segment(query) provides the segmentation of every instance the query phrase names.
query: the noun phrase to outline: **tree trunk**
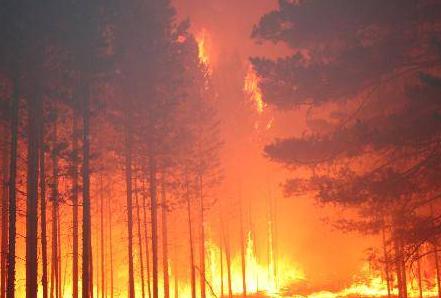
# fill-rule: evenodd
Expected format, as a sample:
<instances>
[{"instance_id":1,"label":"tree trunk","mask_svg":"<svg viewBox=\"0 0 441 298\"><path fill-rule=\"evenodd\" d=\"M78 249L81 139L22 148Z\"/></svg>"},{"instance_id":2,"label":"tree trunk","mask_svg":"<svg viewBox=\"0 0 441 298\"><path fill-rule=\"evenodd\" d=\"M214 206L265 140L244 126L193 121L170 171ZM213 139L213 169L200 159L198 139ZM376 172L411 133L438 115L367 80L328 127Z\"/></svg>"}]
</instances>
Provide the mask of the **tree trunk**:
<instances>
[{"instance_id":1,"label":"tree trunk","mask_svg":"<svg viewBox=\"0 0 441 298\"><path fill-rule=\"evenodd\" d=\"M41 238L42 260L42 278L43 298L48 298L48 274L47 269L48 265L47 246L47 224L46 211L47 207L46 196L46 185L45 162L45 128L44 121L41 121L40 126L40 192L41 232Z\"/></svg>"},{"instance_id":2,"label":"tree trunk","mask_svg":"<svg viewBox=\"0 0 441 298\"><path fill-rule=\"evenodd\" d=\"M52 254L51 263L52 268L51 285L51 297L60 298L59 285L60 282L59 277L59 270L60 272L59 263L58 234L58 219L59 198L58 187L58 170L57 141L57 124L55 119L53 134L53 139L52 152L51 154L53 175L52 188L52 235L51 239L52 243L51 256ZM55 290L55 296L53 295Z\"/></svg>"},{"instance_id":3,"label":"tree trunk","mask_svg":"<svg viewBox=\"0 0 441 298\"><path fill-rule=\"evenodd\" d=\"M89 164L90 144L89 140L90 136L90 129L89 127L90 123L89 96L88 83L85 82L86 84L84 92L83 113L83 165L82 169L83 191L83 208L82 251L83 251L82 258L82 298L87 298L91 296L91 288L93 288L93 284L91 281L91 222L90 197L90 179Z\"/></svg>"},{"instance_id":4,"label":"tree trunk","mask_svg":"<svg viewBox=\"0 0 441 298\"><path fill-rule=\"evenodd\" d=\"M407 281L407 276L405 262L403 255L403 251L402 244L400 244L400 260L402 276L403 293L403 297L406 298L408 298Z\"/></svg>"},{"instance_id":5,"label":"tree trunk","mask_svg":"<svg viewBox=\"0 0 441 298\"><path fill-rule=\"evenodd\" d=\"M419 293L419 297L422 298L423 298L423 293L422 276L421 266L420 253L418 248L416 254L417 262L417 277Z\"/></svg>"},{"instance_id":6,"label":"tree trunk","mask_svg":"<svg viewBox=\"0 0 441 298\"><path fill-rule=\"evenodd\" d=\"M127 201L128 231L128 245L129 279L129 298L135 298L134 281L133 256L133 214L132 191L132 140L133 142L130 116L128 112L126 116L127 125L126 138L126 153L125 167L126 177L126 189Z\"/></svg>"},{"instance_id":7,"label":"tree trunk","mask_svg":"<svg viewBox=\"0 0 441 298\"><path fill-rule=\"evenodd\" d=\"M174 225L175 229L175 234L173 246L173 256L174 262L173 262L174 286L174 298L178 298L179 296L179 282L178 263L178 254L176 240L177 242L177 238L176 227L177 229L176 220Z\"/></svg>"},{"instance_id":8,"label":"tree trunk","mask_svg":"<svg viewBox=\"0 0 441 298\"><path fill-rule=\"evenodd\" d=\"M113 262L113 254L112 235L112 212L110 199L106 201L108 201L108 222L109 232L108 230L109 238L109 251L110 279L110 298L114 298L114 281ZM109 194L109 198L111 197Z\"/></svg>"},{"instance_id":9,"label":"tree trunk","mask_svg":"<svg viewBox=\"0 0 441 298\"><path fill-rule=\"evenodd\" d=\"M11 139L9 185L9 232L8 237L9 241L8 250L8 259L7 290L7 298L15 298L15 265L16 231L16 187L17 165L17 150L19 106L19 93L18 80L16 79L14 83L14 90L12 98L11 111Z\"/></svg>"},{"instance_id":10,"label":"tree trunk","mask_svg":"<svg viewBox=\"0 0 441 298\"><path fill-rule=\"evenodd\" d=\"M165 184L165 173L163 170L161 177L161 192L162 204L161 208L162 212L162 232L163 264L163 274L164 298L170 298L169 289L169 279L168 256L168 242L167 219L167 202Z\"/></svg>"},{"instance_id":11,"label":"tree trunk","mask_svg":"<svg viewBox=\"0 0 441 298\"><path fill-rule=\"evenodd\" d=\"M152 262L153 284L153 298L158 298L158 239L157 230L158 232L157 225L157 202L156 179L156 162L152 152L151 151L149 160L150 176L150 185L151 207L151 212L152 246Z\"/></svg>"},{"instance_id":12,"label":"tree trunk","mask_svg":"<svg viewBox=\"0 0 441 298\"><path fill-rule=\"evenodd\" d=\"M221 286L220 292L220 296L221 298L224 297L224 275L223 266L224 268L223 261L223 240L222 238L224 237L221 237L219 245L220 253L220 288ZM221 235L223 235L223 219L221 215Z\"/></svg>"},{"instance_id":13,"label":"tree trunk","mask_svg":"<svg viewBox=\"0 0 441 298\"><path fill-rule=\"evenodd\" d=\"M391 297L391 282L390 275L389 262L389 258L387 250L386 236L385 233L385 225L383 221L382 232L383 252L384 256L385 268L386 281L388 297L389 298Z\"/></svg>"},{"instance_id":14,"label":"tree trunk","mask_svg":"<svg viewBox=\"0 0 441 298\"><path fill-rule=\"evenodd\" d=\"M394 239L395 260L396 273L397 277L398 295L399 298L404 298L403 285L402 273L402 269L400 260L400 256L399 247L396 239Z\"/></svg>"},{"instance_id":15,"label":"tree trunk","mask_svg":"<svg viewBox=\"0 0 441 298\"><path fill-rule=\"evenodd\" d=\"M438 246L437 239L435 238L432 243L433 245L434 255L436 272L437 286L438 294L438 298L441 298L441 280L440 276L441 272L439 263L438 252ZM434 226L433 220L434 216L433 204L430 204L430 213L432 221L432 226Z\"/></svg>"},{"instance_id":16,"label":"tree trunk","mask_svg":"<svg viewBox=\"0 0 441 298\"><path fill-rule=\"evenodd\" d=\"M37 258L38 236L38 178L39 126L40 128L39 121L41 106L40 106L40 98L36 97L28 100L28 145L27 168L27 189L26 212L26 297L31 298L37 298L38 282L38 262Z\"/></svg>"},{"instance_id":17,"label":"tree trunk","mask_svg":"<svg viewBox=\"0 0 441 298\"><path fill-rule=\"evenodd\" d=\"M100 204L100 233L101 255L101 293L102 298L106 298L105 283L105 259L104 261L105 256L104 251L105 253L104 238L104 194L103 179L101 174L100 179Z\"/></svg>"},{"instance_id":18,"label":"tree trunk","mask_svg":"<svg viewBox=\"0 0 441 298\"><path fill-rule=\"evenodd\" d=\"M199 189L200 212L200 284L201 298L206 298L206 284L205 271L206 273L205 264L205 237L204 220L205 222L204 213L204 205L203 186L203 182L202 175L199 175L198 179Z\"/></svg>"},{"instance_id":19,"label":"tree trunk","mask_svg":"<svg viewBox=\"0 0 441 298\"><path fill-rule=\"evenodd\" d=\"M58 260L57 258L58 266L58 279L57 277L58 283L58 296L59 298L63 297L62 288L62 275L61 277L62 270L62 266L61 247L61 228L60 205L58 200L57 217L57 245L58 253L57 251Z\"/></svg>"},{"instance_id":20,"label":"tree trunk","mask_svg":"<svg viewBox=\"0 0 441 298\"><path fill-rule=\"evenodd\" d=\"M8 179L7 175L8 169L8 150L6 144L2 149L1 166L2 170L1 183L1 199L2 203L1 224L2 222L1 231L1 273L0 298L6 298L6 293L7 262L8 242L8 214L9 208L8 195L8 191L7 187L8 183ZM7 138L8 134L6 127L5 127L3 135Z\"/></svg>"},{"instance_id":21,"label":"tree trunk","mask_svg":"<svg viewBox=\"0 0 441 298\"><path fill-rule=\"evenodd\" d=\"M243 289L242 296L245 297L247 296L246 281L246 263L245 248L246 242L245 244L244 233L243 218L242 205L242 201L240 201L240 229L240 241L241 257L242 277L242 285Z\"/></svg>"},{"instance_id":22,"label":"tree trunk","mask_svg":"<svg viewBox=\"0 0 441 298\"><path fill-rule=\"evenodd\" d=\"M149 244L148 231L147 210L147 205L145 192L145 188L144 179L143 182L143 213L144 225L145 239L146 259L147 279L147 283L148 297L151 298L151 286L150 267L150 261Z\"/></svg>"},{"instance_id":23,"label":"tree trunk","mask_svg":"<svg viewBox=\"0 0 441 298\"><path fill-rule=\"evenodd\" d=\"M73 234L73 246L72 269L72 298L78 298L78 263L79 249L78 245L79 237L78 210L79 185L78 178L78 172L79 160L78 155L79 151L78 138L79 140L78 129L78 114L76 109L74 106L73 116L72 149L72 200L73 216L72 220Z\"/></svg>"},{"instance_id":24,"label":"tree trunk","mask_svg":"<svg viewBox=\"0 0 441 298\"><path fill-rule=\"evenodd\" d=\"M195 270L194 261L193 240L192 230L191 211L191 201L189 192L189 188L188 181L186 183L186 190L187 212L187 218L189 233L188 232L189 238L190 262L191 285L191 288L192 298L196 298L196 285Z\"/></svg>"},{"instance_id":25,"label":"tree trunk","mask_svg":"<svg viewBox=\"0 0 441 298\"><path fill-rule=\"evenodd\" d=\"M229 298L232 298L233 293L232 292L232 281L231 262L231 256L229 240L224 236L224 240L226 255L227 270L228 286L228 290Z\"/></svg>"},{"instance_id":26,"label":"tree trunk","mask_svg":"<svg viewBox=\"0 0 441 298\"><path fill-rule=\"evenodd\" d=\"M145 292L144 275L144 271L143 252L142 241L141 224L140 209L138 195L139 191L138 190L137 184L137 180L135 177L135 183L134 181L135 189L135 200L137 216L137 233L138 239L139 255L140 265L139 263L140 268L142 297L143 298L145 298Z\"/></svg>"}]
</instances>

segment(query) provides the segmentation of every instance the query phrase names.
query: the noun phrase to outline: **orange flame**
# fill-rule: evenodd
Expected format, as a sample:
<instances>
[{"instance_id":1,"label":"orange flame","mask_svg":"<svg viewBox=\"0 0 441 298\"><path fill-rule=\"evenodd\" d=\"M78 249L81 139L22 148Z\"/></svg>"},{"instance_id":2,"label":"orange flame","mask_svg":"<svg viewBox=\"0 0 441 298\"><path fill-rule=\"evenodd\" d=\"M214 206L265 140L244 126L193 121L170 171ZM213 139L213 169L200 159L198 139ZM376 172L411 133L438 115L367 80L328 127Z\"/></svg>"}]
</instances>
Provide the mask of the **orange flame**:
<instances>
[{"instance_id":1,"label":"orange flame","mask_svg":"<svg viewBox=\"0 0 441 298\"><path fill-rule=\"evenodd\" d=\"M206 29L202 29L196 36L196 40L198 45L198 53L200 62L206 65L209 65L210 60L208 48L209 40L209 35Z\"/></svg>"},{"instance_id":2,"label":"orange flame","mask_svg":"<svg viewBox=\"0 0 441 298\"><path fill-rule=\"evenodd\" d=\"M259 86L259 78L251 65L250 65L247 72L246 77L245 75L244 90L245 94L247 94L252 102L253 102L256 108L256 110L259 114L263 113L264 110L266 106L265 102L263 100L263 96L261 90Z\"/></svg>"}]
</instances>

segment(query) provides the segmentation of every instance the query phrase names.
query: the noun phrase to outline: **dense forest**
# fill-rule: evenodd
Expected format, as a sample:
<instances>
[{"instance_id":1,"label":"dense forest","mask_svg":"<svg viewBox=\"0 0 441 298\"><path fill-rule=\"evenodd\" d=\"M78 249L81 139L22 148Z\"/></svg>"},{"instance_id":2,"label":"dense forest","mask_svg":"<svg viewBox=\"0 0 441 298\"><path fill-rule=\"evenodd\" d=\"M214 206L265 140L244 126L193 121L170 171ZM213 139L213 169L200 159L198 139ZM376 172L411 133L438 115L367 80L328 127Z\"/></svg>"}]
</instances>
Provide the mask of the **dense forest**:
<instances>
[{"instance_id":1,"label":"dense forest","mask_svg":"<svg viewBox=\"0 0 441 298\"><path fill-rule=\"evenodd\" d=\"M232 58L233 73L211 66L206 47L192 29L191 19L179 19L173 2L166 0L102 1L60 0L0 0L0 153L1 239L0 298L123 297L133 298L208 297L441 297L441 202L441 0L279 0L273 10L261 15L247 37L257 44L283 44L288 50L276 57L250 54L247 68ZM290 173L281 186L287 201L306 196L321 207L336 210L328 223L341 232L377 238L379 244L368 251L369 275L354 285L325 292L303 286L307 277L283 259L279 241L294 241L278 238L278 229L292 229L289 221L279 227L276 200L270 193L265 218L251 213L258 198L242 198L241 181L236 181L233 199L221 191L226 179L223 161L225 129L247 131L230 123L222 123L223 114L244 108L239 101L226 113L222 106L228 83L233 84L239 98L251 100L258 115L275 111L263 128L270 131L278 113L301 113L306 127L296 128L296 121L284 124L291 137L273 135L258 153ZM235 162L243 172L248 170L239 157ZM241 148L244 160L247 148Z\"/></svg>"}]
</instances>

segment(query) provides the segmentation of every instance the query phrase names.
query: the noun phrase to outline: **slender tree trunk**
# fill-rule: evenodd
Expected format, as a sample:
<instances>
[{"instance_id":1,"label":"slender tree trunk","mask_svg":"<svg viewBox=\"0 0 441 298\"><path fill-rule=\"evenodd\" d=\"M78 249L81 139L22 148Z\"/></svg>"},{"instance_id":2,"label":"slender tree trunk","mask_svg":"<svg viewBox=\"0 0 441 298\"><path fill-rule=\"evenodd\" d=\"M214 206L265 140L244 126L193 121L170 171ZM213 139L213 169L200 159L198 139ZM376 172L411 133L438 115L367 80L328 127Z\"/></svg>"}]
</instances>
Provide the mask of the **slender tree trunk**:
<instances>
[{"instance_id":1,"label":"slender tree trunk","mask_svg":"<svg viewBox=\"0 0 441 298\"><path fill-rule=\"evenodd\" d=\"M163 274L164 298L169 298L170 296L169 291L170 293L169 286L169 279L168 256L168 241L167 218L167 202L165 184L165 173L163 170L161 177L161 192L162 204L161 208L162 212L162 234L163 262Z\"/></svg>"},{"instance_id":2,"label":"slender tree trunk","mask_svg":"<svg viewBox=\"0 0 441 298\"><path fill-rule=\"evenodd\" d=\"M93 267L94 269L93 257L92 240L92 236L90 240L89 252L90 264L89 268L90 282L89 292L91 297L93 298L94 296L94 282L93 284L94 276L94 272ZM97 290L98 290L98 285L96 286Z\"/></svg>"},{"instance_id":3,"label":"slender tree trunk","mask_svg":"<svg viewBox=\"0 0 441 298\"><path fill-rule=\"evenodd\" d=\"M141 222L140 209L138 195L139 191L138 190L137 184L137 180L135 177L135 183L134 181L135 189L135 200L137 216L137 231L138 241L139 253L140 265L139 263L140 268L141 286L142 294L142 298L145 298L145 292L144 275L144 271L143 252L142 241Z\"/></svg>"},{"instance_id":4,"label":"slender tree trunk","mask_svg":"<svg viewBox=\"0 0 441 298\"><path fill-rule=\"evenodd\" d=\"M156 161L151 151L149 160L150 176L150 185L151 207L151 212L152 246L152 262L153 284L153 298L158 298L158 244L157 211L157 204L156 175Z\"/></svg>"},{"instance_id":5,"label":"slender tree trunk","mask_svg":"<svg viewBox=\"0 0 441 298\"><path fill-rule=\"evenodd\" d=\"M83 191L83 227L82 232L83 236L82 243L82 298L87 298L91 296L91 290L93 287L91 272L91 221L90 198L90 178L89 165L90 143L89 139L90 137L90 116L88 83L85 82L86 84L84 92L83 113L83 165L82 169Z\"/></svg>"},{"instance_id":6,"label":"slender tree trunk","mask_svg":"<svg viewBox=\"0 0 441 298\"><path fill-rule=\"evenodd\" d=\"M438 294L438 298L441 298L441 280L440 276L441 272L439 263L438 252L438 242L436 238L435 238L432 243L433 248L434 252L435 265L436 271L437 286ZM433 208L433 204L430 204L430 212L432 220L432 226L434 225L433 222L434 212Z\"/></svg>"},{"instance_id":7,"label":"slender tree trunk","mask_svg":"<svg viewBox=\"0 0 441 298\"><path fill-rule=\"evenodd\" d=\"M396 273L397 277L398 293L398 297L400 298L404 298L402 273L402 269L400 261L400 253L398 244L396 239L394 239L395 260Z\"/></svg>"},{"instance_id":8,"label":"slender tree trunk","mask_svg":"<svg viewBox=\"0 0 441 298\"><path fill-rule=\"evenodd\" d=\"M108 222L109 232L108 230L109 238L109 242L108 240L109 245L110 271L110 298L114 298L114 281L113 262L113 253L112 234L112 211L110 199L108 199ZM109 194L109 198L111 197Z\"/></svg>"},{"instance_id":9,"label":"slender tree trunk","mask_svg":"<svg viewBox=\"0 0 441 298\"><path fill-rule=\"evenodd\" d=\"M423 291L422 278L421 263L420 256L420 252L418 248L417 251L417 271L417 277L419 293L419 297L422 298L423 298Z\"/></svg>"},{"instance_id":10,"label":"slender tree trunk","mask_svg":"<svg viewBox=\"0 0 441 298\"><path fill-rule=\"evenodd\" d=\"M201 174L198 178L199 190L200 212L200 284L201 298L205 298L206 296L206 280L205 275L206 271L205 266L205 237L204 220L205 222L204 213L204 207L203 184L203 179Z\"/></svg>"},{"instance_id":11,"label":"slender tree trunk","mask_svg":"<svg viewBox=\"0 0 441 298\"><path fill-rule=\"evenodd\" d=\"M26 297L31 298L37 298L38 282L38 266L37 257L38 235L38 171L39 123L40 112L41 111L39 94L38 96L28 100L28 145L27 168L27 189L26 212Z\"/></svg>"},{"instance_id":12,"label":"slender tree trunk","mask_svg":"<svg viewBox=\"0 0 441 298\"><path fill-rule=\"evenodd\" d=\"M435 262L436 274L437 283L438 297L441 298L441 280L440 276L441 272L439 263L438 250L438 245L436 239L433 244Z\"/></svg>"},{"instance_id":13,"label":"slender tree trunk","mask_svg":"<svg viewBox=\"0 0 441 298\"><path fill-rule=\"evenodd\" d=\"M383 222L382 231L383 251L384 256L385 268L386 281L388 297L389 298L391 297L391 286L390 281L391 283L390 275L389 262L389 258L387 250L387 246L385 230L385 225Z\"/></svg>"},{"instance_id":14,"label":"slender tree trunk","mask_svg":"<svg viewBox=\"0 0 441 298\"><path fill-rule=\"evenodd\" d=\"M147 279L147 283L148 297L151 298L152 293L151 292L151 287L150 266L150 261L149 244L148 231L147 210L147 205L145 192L145 188L144 179L143 182L143 215L144 223L145 239L146 259Z\"/></svg>"},{"instance_id":15,"label":"slender tree trunk","mask_svg":"<svg viewBox=\"0 0 441 298\"><path fill-rule=\"evenodd\" d=\"M403 255L403 250L401 242L400 244L400 262L402 275L403 293L404 294L403 296L404 298L408 298L407 281L407 276L405 262Z\"/></svg>"},{"instance_id":16,"label":"slender tree trunk","mask_svg":"<svg viewBox=\"0 0 441 298\"><path fill-rule=\"evenodd\" d=\"M104 251L105 253L104 238L104 194L103 179L101 174L100 179L100 204L100 228L101 260L101 284L102 298L106 297L105 285L106 287L105 278L105 256Z\"/></svg>"},{"instance_id":17,"label":"slender tree trunk","mask_svg":"<svg viewBox=\"0 0 441 298\"><path fill-rule=\"evenodd\" d=\"M175 229L175 234L173 246L173 255L174 263L173 261L174 285L174 298L178 298L179 296L179 280L178 261L178 256L177 245L176 240L177 242L177 238L176 227L177 229L176 220L174 225Z\"/></svg>"},{"instance_id":18,"label":"slender tree trunk","mask_svg":"<svg viewBox=\"0 0 441 298\"><path fill-rule=\"evenodd\" d=\"M243 289L242 296L245 297L247 296L246 281L246 266L245 245L246 245L244 237L243 215L242 206L242 200L240 203L240 241L241 257L242 277L242 285Z\"/></svg>"},{"instance_id":19,"label":"slender tree trunk","mask_svg":"<svg viewBox=\"0 0 441 298\"><path fill-rule=\"evenodd\" d=\"M187 220L189 232L188 235L189 235L189 239L190 261L190 266L191 284L191 288L192 298L196 298L196 283L195 270L194 261L193 240L192 230L191 209L191 201L189 192L189 188L188 181L186 181L186 190L187 212Z\"/></svg>"},{"instance_id":20,"label":"slender tree trunk","mask_svg":"<svg viewBox=\"0 0 441 298\"><path fill-rule=\"evenodd\" d=\"M7 264L8 242L8 213L9 209L8 194L8 179L7 175L8 169L8 149L6 145L2 149L2 156L1 160L2 164L1 191L2 191L1 196L2 205L1 222L2 223L1 230L1 273L0 298L6 298ZM7 129L5 127L4 132L5 140L8 135Z\"/></svg>"},{"instance_id":21,"label":"slender tree trunk","mask_svg":"<svg viewBox=\"0 0 441 298\"><path fill-rule=\"evenodd\" d=\"M51 263L53 275L53 279L51 282L51 297L53 297L55 289L55 297L58 298L60 297L59 286L60 281L59 278L60 277L59 273L60 269L59 267L58 244L58 203L58 171L57 132L57 124L55 119L53 134L52 137L52 152L51 156L52 160L52 221L52 240L52 258Z\"/></svg>"},{"instance_id":22,"label":"slender tree trunk","mask_svg":"<svg viewBox=\"0 0 441 298\"><path fill-rule=\"evenodd\" d=\"M46 196L46 185L45 162L45 144L44 146L45 128L44 121L41 121L40 125L40 190L40 208L41 216L41 238L42 260L42 278L43 298L48 298L48 274L47 270L48 266L47 243L47 224L46 211L47 207Z\"/></svg>"},{"instance_id":23,"label":"slender tree trunk","mask_svg":"<svg viewBox=\"0 0 441 298\"><path fill-rule=\"evenodd\" d=\"M54 297L54 290L55 292L55 297L58 298L60 297L59 286L60 281L59 278L59 259L58 252L59 254L58 243L58 219L59 221L58 214L59 203L58 198L59 198L58 187L58 168L57 135L57 124L55 119L53 134L53 141L51 157L52 161L53 178L52 185L52 235L51 239L52 243L52 247L51 251L52 257L51 261L52 271L53 276L51 278L51 297Z\"/></svg>"},{"instance_id":24,"label":"slender tree trunk","mask_svg":"<svg viewBox=\"0 0 441 298\"><path fill-rule=\"evenodd\" d=\"M227 270L228 288L228 290L229 298L232 298L233 293L232 292L232 281L231 262L231 254L229 241L224 233L224 240L226 256Z\"/></svg>"},{"instance_id":25,"label":"slender tree trunk","mask_svg":"<svg viewBox=\"0 0 441 298\"><path fill-rule=\"evenodd\" d=\"M126 138L126 162L125 160L126 183L127 206L128 226L128 245L129 279L129 298L135 298L134 281L133 256L133 214L132 191L132 141L133 143L132 131L129 112L126 116L127 125Z\"/></svg>"},{"instance_id":26,"label":"slender tree trunk","mask_svg":"<svg viewBox=\"0 0 441 298\"><path fill-rule=\"evenodd\" d=\"M79 186L78 177L79 157L78 159L79 148L78 141L79 143L78 126L78 114L76 109L74 106L73 117L72 148L72 200L73 216L72 220L73 232L73 246L72 269L72 298L78 298L79 293L78 284L78 272L79 240L78 208Z\"/></svg>"},{"instance_id":27,"label":"slender tree trunk","mask_svg":"<svg viewBox=\"0 0 441 298\"><path fill-rule=\"evenodd\" d=\"M222 236L219 243L220 255L220 288L221 286L220 292L220 296L221 298L224 297L224 276L223 253L223 238ZM223 219L221 215L221 235L223 235Z\"/></svg>"},{"instance_id":28,"label":"slender tree trunk","mask_svg":"<svg viewBox=\"0 0 441 298\"><path fill-rule=\"evenodd\" d=\"M62 278L61 273L62 275L62 271L61 242L61 225L60 220L61 222L60 211L60 205L58 200L57 217L57 247L58 251L57 254L58 260L57 258L58 268L58 279L57 277L58 283L58 296L59 298L63 297L62 288Z\"/></svg>"},{"instance_id":29,"label":"slender tree trunk","mask_svg":"<svg viewBox=\"0 0 441 298\"><path fill-rule=\"evenodd\" d=\"M11 139L9 185L9 231L8 238L9 242L8 249L8 259L7 290L7 298L15 298L15 265L16 233L16 187L17 165L17 150L19 106L19 94L18 79L16 79L14 83L14 88L11 107Z\"/></svg>"}]
</instances>

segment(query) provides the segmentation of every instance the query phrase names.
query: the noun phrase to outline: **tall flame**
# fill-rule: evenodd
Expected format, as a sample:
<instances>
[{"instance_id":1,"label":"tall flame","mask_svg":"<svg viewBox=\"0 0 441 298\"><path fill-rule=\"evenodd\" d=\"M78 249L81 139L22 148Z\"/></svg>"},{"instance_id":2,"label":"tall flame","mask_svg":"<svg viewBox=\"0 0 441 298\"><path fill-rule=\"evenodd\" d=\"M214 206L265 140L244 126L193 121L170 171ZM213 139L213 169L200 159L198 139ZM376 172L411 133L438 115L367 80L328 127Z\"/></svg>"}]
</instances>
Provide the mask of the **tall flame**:
<instances>
[{"instance_id":1,"label":"tall flame","mask_svg":"<svg viewBox=\"0 0 441 298\"><path fill-rule=\"evenodd\" d=\"M248 69L247 73L245 77L244 88L244 92L248 95L250 99L254 104L256 108L256 110L259 114L263 113L264 109L266 106L265 102L263 101L263 97L262 92L259 86L259 78L251 64Z\"/></svg>"},{"instance_id":2,"label":"tall flame","mask_svg":"<svg viewBox=\"0 0 441 298\"><path fill-rule=\"evenodd\" d=\"M209 65L210 59L208 51L209 35L206 29L202 29L196 36L196 40L198 45L198 53L200 62L206 65Z\"/></svg>"}]
</instances>

